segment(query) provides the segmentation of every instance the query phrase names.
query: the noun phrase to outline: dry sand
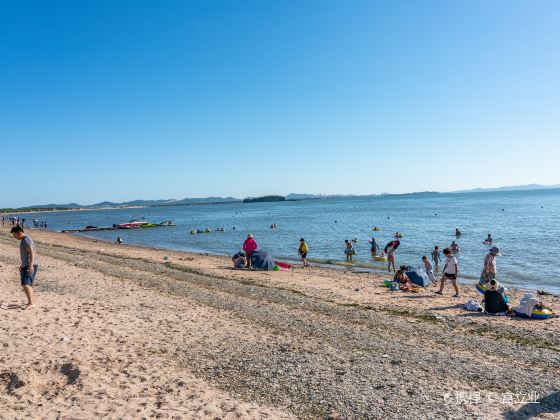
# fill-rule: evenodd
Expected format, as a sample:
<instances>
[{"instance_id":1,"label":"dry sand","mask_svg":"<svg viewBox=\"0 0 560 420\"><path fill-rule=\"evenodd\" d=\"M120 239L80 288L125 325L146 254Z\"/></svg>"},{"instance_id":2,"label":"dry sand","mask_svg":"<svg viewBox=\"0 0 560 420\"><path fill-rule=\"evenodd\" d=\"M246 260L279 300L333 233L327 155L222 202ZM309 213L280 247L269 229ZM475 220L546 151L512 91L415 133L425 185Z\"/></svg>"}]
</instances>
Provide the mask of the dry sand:
<instances>
[{"instance_id":1,"label":"dry sand","mask_svg":"<svg viewBox=\"0 0 560 420\"><path fill-rule=\"evenodd\" d=\"M65 234L28 230L37 244L40 265L36 285L38 305L28 312L18 309L25 300L16 270L19 264L18 242L3 228L0 237L0 418L131 418L154 417L189 418L325 418L524 418L531 416L556 419L560 414L560 340L558 319L539 321L487 316L466 312L460 307L469 297L482 298L473 287L462 286L462 298L440 297L427 290L417 294L390 292L381 286L383 276L324 268L297 269L287 272L253 272L232 270L227 258L110 244ZM508 403L510 392L515 400L534 392L540 397L540 404ZM545 304L560 312L560 298L544 296ZM515 304L522 293L514 291L510 299Z\"/></svg>"}]
</instances>

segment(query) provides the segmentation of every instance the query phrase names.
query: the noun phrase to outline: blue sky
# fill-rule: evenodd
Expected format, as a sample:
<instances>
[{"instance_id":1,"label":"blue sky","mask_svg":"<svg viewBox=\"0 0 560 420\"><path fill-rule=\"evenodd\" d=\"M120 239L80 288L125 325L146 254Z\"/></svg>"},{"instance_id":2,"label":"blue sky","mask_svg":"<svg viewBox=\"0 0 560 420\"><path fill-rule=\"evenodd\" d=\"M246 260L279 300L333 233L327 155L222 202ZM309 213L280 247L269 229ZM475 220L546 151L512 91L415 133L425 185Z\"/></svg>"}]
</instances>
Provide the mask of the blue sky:
<instances>
[{"instance_id":1,"label":"blue sky","mask_svg":"<svg viewBox=\"0 0 560 420\"><path fill-rule=\"evenodd\" d=\"M276 1L0 1L0 134L3 184L0 207L74 201L85 204L106 200L177 198L218 195L239 197L277 193L368 193L458 189L531 183L560 184L557 159L560 155L560 2L556 1Z\"/></svg>"}]
</instances>

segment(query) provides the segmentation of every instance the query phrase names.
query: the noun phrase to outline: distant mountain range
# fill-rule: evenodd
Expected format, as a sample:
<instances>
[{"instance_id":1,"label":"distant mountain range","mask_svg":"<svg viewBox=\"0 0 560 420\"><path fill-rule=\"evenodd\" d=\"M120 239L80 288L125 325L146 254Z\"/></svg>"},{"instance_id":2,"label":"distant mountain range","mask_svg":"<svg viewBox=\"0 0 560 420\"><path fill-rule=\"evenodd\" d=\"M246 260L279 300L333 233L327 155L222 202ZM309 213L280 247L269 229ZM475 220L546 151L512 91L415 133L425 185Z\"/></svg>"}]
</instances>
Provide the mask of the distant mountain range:
<instances>
[{"instance_id":1,"label":"distant mountain range","mask_svg":"<svg viewBox=\"0 0 560 420\"><path fill-rule=\"evenodd\" d=\"M207 197L205 198L187 198L179 200L175 199L151 200L136 200L124 202L116 202L104 201L99 203L88 205L81 205L76 203L60 204L32 205L34 206L21 207L21 210L30 209L50 209L54 208L59 209L98 209L107 208L130 207L143 207L168 206L202 204L216 204L230 202L242 201L232 197Z\"/></svg>"},{"instance_id":2,"label":"distant mountain range","mask_svg":"<svg viewBox=\"0 0 560 420\"><path fill-rule=\"evenodd\" d=\"M99 203L88 205L82 205L75 203L36 205L24 207L17 210L36 209L100 209L104 208L137 207L174 206L184 205L207 204L218 204L232 202L242 202L242 200L234 197L208 197L204 198L165 199L159 200L136 200L124 202L114 202L104 201ZM530 185L509 186L494 188L478 188L467 190L454 191L451 193L465 193L488 192L530 190L536 190L560 188L560 184L553 185L528 184ZM291 193L285 196L285 200L304 200L311 199L342 198L363 197L374 196L377 194L365 195L345 195L305 194ZM392 195L399 196L437 194L437 192L424 191L426 192L418 192L402 194L393 194L383 193L380 195Z\"/></svg>"},{"instance_id":3,"label":"distant mountain range","mask_svg":"<svg viewBox=\"0 0 560 420\"><path fill-rule=\"evenodd\" d=\"M529 185L508 186L493 188L478 188L467 190L453 191L453 193L463 193L487 192L510 191L532 190L553 189L560 188L560 184L553 185L527 184Z\"/></svg>"}]
</instances>

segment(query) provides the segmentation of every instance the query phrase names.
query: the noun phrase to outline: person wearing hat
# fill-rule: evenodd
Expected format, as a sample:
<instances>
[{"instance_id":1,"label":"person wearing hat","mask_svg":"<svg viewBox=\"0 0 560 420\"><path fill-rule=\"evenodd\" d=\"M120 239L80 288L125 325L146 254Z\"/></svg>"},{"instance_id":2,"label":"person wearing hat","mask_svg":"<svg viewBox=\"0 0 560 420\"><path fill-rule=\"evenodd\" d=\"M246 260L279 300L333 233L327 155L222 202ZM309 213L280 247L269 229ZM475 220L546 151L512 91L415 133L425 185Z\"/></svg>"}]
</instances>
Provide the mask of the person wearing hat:
<instances>
[{"instance_id":1,"label":"person wearing hat","mask_svg":"<svg viewBox=\"0 0 560 420\"><path fill-rule=\"evenodd\" d=\"M253 234L248 234L246 239L243 244L243 251L245 252L246 260L246 268L250 268L251 262L251 253L257 249L257 244L252 235Z\"/></svg>"},{"instance_id":2,"label":"person wearing hat","mask_svg":"<svg viewBox=\"0 0 560 420\"><path fill-rule=\"evenodd\" d=\"M499 283L495 279L491 279L489 283L484 295L483 305L484 307L484 312L490 314L507 314L511 313L511 307L507 303L503 295L500 291L501 288Z\"/></svg>"},{"instance_id":3,"label":"person wearing hat","mask_svg":"<svg viewBox=\"0 0 560 420\"><path fill-rule=\"evenodd\" d=\"M481 276L481 281L483 280L487 285L491 280L495 280L496 276L496 257L501 256L499 248L494 246L489 251L489 252L484 259L484 267Z\"/></svg>"}]
</instances>

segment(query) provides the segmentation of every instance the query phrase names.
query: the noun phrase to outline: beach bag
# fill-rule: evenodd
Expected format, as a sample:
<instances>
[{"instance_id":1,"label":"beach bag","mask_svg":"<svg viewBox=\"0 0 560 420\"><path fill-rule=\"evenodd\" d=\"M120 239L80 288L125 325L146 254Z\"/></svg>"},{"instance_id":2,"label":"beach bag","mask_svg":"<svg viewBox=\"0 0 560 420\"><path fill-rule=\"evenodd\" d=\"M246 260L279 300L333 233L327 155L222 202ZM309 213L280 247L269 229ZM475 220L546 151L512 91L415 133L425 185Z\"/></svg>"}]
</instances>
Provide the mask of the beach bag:
<instances>
[{"instance_id":1,"label":"beach bag","mask_svg":"<svg viewBox=\"0 0 560 420\"><path fill-rule=\"evenodd\" d=\"M469 299L465 305L465 310L470 311L476 311L481 312L482 310L482 308L480 304L474 299Z\"/></svg>"},{"instance_id":2,"label":"beach bag","mask_svg":"<svg viewBox=\"0 0 560 420\"><path fill-rule=\"evenodd\" d=\"M390 291L396 291L400 290L400 286L398 282L392 282L390 286Z\"/></svg>"}]
</instances>

